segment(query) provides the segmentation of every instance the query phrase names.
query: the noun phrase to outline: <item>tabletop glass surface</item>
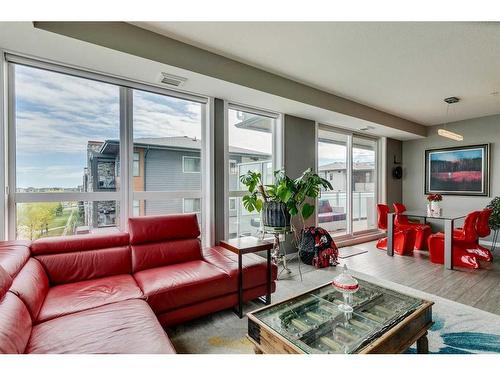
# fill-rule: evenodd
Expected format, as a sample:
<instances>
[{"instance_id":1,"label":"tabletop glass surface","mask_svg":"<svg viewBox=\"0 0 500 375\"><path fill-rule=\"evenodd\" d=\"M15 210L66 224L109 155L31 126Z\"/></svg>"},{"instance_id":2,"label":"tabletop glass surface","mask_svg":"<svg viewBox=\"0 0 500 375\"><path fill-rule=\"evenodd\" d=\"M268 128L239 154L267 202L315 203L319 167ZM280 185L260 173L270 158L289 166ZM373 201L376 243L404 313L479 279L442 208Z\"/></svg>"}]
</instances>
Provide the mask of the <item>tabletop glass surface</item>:
<instances>
[{"instance_id":1,"label":"tabletop glass surface","mask_svg":"<svg viewBox=\"0 0 500 375\"><path fill-rule=\"evenodd\" d=\"M456 211L448 210L443 209L443 210L440 216L433 216L429 214L426 210L411 210L405 211L402 215L410 217L417 217L430 219L434 219L453 220L462 218L466 216L467 212Z\"/></svg>"},{"instance_id":2,"label":"tabletop glass surface","mask_svg":"<svg viewBox=\"0 0 500 375\"><path fill-rule=\"evenodd\" d=\"M353 313L347 313L341 312L338 307L343 301L343 295L330 285L324 286L313 291L299 296L295 298L259 311L253 314L257 319L307 353L352 353L388 330L422 305L424 301L358 279L360 288L353 295L352 303Z\"/></svg>"}]
</instances>

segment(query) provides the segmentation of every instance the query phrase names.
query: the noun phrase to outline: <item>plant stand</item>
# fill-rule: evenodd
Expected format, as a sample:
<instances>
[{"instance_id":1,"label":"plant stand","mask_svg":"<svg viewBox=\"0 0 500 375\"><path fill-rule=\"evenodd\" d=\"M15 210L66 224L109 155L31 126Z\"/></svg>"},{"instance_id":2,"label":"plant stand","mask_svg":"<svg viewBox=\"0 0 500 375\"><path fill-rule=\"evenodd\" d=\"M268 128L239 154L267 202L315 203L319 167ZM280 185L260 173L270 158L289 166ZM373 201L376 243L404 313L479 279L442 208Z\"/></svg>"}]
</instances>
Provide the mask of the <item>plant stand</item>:
<instances>
[{"instance_id":1,"label":"plant stand","mask_svg":"<svg viewBox=\"0 0 500 375\"><path fill-rule=\"evenodd\" d=\"M264 238L265 234L272 234L274 237L273 249L271 254L273 263L278 266L278 279L282 272L285 271L289 274L293 271L287 266L287 256L285 250L282 251L282 244L280 239L280 235L293 234L293 229L289 227L262 227L262 238ZM300 263L300 258L298 261L298 269L301 281L303 281ZM294 255L298 260L298 253ZM281 270L279 269L280 265L282 266Z\"/></svg>"}]
</instances>

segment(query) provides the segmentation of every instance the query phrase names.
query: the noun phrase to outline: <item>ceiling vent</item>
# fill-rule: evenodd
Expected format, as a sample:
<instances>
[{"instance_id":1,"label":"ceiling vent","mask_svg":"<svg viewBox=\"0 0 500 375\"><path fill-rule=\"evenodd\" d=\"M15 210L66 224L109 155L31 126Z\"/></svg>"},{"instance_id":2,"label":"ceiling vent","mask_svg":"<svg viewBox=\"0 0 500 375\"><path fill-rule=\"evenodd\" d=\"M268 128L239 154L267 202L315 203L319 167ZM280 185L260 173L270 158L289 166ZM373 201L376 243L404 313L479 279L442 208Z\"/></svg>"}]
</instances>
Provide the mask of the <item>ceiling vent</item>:
<instances>
[{"instance_id":1,"label":"ceiling vent","mask_svg":"<svg viewBox=\"0 0 500 375\"><path fill-rule=\"evenodd\" d=\"M187 80L187 78L181 77L163 72L161 73L160 82L162 83L170 86L179 87L183 85Z\"/></svg>"}]
</instances>

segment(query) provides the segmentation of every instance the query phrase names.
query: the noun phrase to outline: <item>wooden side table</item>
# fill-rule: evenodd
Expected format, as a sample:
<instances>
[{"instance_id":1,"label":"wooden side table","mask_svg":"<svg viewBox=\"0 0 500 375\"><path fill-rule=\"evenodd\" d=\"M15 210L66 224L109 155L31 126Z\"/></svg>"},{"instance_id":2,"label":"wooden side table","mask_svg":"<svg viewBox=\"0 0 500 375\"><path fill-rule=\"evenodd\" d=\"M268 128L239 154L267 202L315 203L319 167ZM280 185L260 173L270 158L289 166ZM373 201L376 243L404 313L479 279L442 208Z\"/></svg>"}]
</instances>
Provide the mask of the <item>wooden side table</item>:
<instances>
[{"instance_id":1,"label":"wooden side table","mask_svg":"<svg viewBox=\"0 0 500 375\"><path fill-rule=\"evenodd\" d=\"M264 240L254 237L243 237L232 239L220 241L220 246L238 255L238 307L237 314L241 319L243 316L243 278L242 259L244 254L253 253L263 251L267 251L267 290L265 299L259 298L267 305L271 304L272 282L272 271L271 252L273 248L273 242L271 241Z\"/></svg>"}]
</instances>

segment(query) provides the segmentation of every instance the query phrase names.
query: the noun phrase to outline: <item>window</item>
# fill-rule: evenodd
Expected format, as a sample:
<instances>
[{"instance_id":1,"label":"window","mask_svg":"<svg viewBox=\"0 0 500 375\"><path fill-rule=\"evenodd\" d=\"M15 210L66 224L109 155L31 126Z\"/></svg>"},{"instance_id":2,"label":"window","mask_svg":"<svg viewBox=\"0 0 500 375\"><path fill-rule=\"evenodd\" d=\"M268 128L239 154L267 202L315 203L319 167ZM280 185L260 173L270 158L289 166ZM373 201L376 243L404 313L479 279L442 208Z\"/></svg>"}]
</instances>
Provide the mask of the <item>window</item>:
<instances>
[{"instance_id":1,"label":"window","mask_svg":"<svg viewBox=\"0 0 500 375\"><path fill-rule=\"evenodd\" d=\"M318 225L325 228L334 236L349 236L376 229L377 177L376 161L377 149L377 140L343 132L321 125L318 131L318 171L320 175L328 175L333 191L324 191L318 200L317 221Z\"/></svg>"},{"instance_id":2,"label":"window","mask_svg":"<svg viewBox=\"0 0 500 375\"><path fill-rule=\"evenodd\" d=\"M189 212L197 212L204 236L202 197L203 192L202 175L203 171L202 164L203 159L202 154L203 143L202 130L204 104L139 90L133 90L133 136L134 150L141 155L142 176L134 178L133 193L133 200L138 202L140 206L140 215L156 215Z\"/></svg>"},{"instance_id":3,"label":"window","mask_svg":"<svg viewBox=\"0 0 500 375\"><path fill-rule=\"evenodd\" d=\"M134 152L133 155L133 177L139 177L140 175L140 153L138 152Z\"/></svg>"},{"instance_id":4,"label":"window","mask_svg":"<svg viewBox=\"0 0 500 375\"><path fill-rule=\"evenodd\" d=\"M201 166L200 159L199 157L187 156L183 156L183 172L186 173L200 173L201 171Z\"/></svg>"},{"instance_id":5,"label":"window","mask_svg":"<svg viewBox=\"0 0 500 375\"><path fill-rule=\"evenodd\" d=\"M233 198L235 197L229 199L229 210L232 211L236 210L236 208L237 198Z\"/></svg>"},{"instance_id":6,"label":"window","mask_svg":"<svg viewBox=\"0 0 500 375\"><path fill-rule=\"evenodd\" d=\"M9 158L14 159L15 170L9 176L9 238L35 239L40 237L100 232L120 229L129 216L197 212L200 221L205 213L203 207L204 182L210 179L203 172L206 99L199 97L167 91L117 79L9 55L8 62L9 115L9 135L14 141L9 143ZM125 147L128 132L132 132L133 142ZM133 116L123 116L130 111Z\"/></svg>"},{"instance_id":7,"label":"window","mask_svg":"<svg viewBox=\"0 0 500 375\"><path fill-rule=\"evenodd\" d=\"M229 163L229 173L232 175L237 175L238 173L238 166L237 161L233 160L230 160Z\"/></svg>"},{"instance_id":8,"label":"window","mask_svg":"<svg viewBox=\"0 0 500 375\"><path fill-rule=\"evenodd\" d=\"M183 212L186 213L200 213L201 211L201 199L199 198L184 198L183 201Z\"/></svg>"},{"instance_id":9,"label":"window","mask_svg":"<svg viewBox=\"0 0 500 375\"><path fill-rule=\"evenodd\" d=\"M260 214L255 212L250 213L241 205L241 198L245 193L246 187L239 182L239 177L251 170L261 173L263 184L272 183L274 166L280 164L276 162L275 141L275 135L278 122L276 115L253 111L229 105L227 129L228 139L228 154L229 166L227 174L228 192L228 201L226 229L226 237L233 238L243 236L259 236L260 224Z\"/></svg>"},{"instance_id":10,"label":"window","mask_svg":"<svg viewBox=\"0 0 500 375\"><path fill-rule=\"evenodd\" d=\"M133 216L141 216L141 205L139 201L135 200L133 202L133 213L132 211Z\"/></svg>"},{"instance_id":11,"label":"window","mask_svg":"<svg viewBox=\"0 0 500 375\"><path fill-rule=\"evenodd\" d=\"M10 157L15 158L15 170L9 182L16 199L10 199L16 206L9 207L11 222L9 238L32 239L49 236L68 235L88 231L98 232L103 228L119 227L120 223L117 219L119 192L120 186L117 180L116 169L120 156L120 119L119 110L120 88L114 85L23 65L10 64L9 85L14 96L9 103L13 111L13 117L9 119L12 132L15 136L15 144L10 144ZM96 194L107 194L107 201ZM46 194L57 195L58 199L52 199Z\"/></svg>"}]
</instances>

